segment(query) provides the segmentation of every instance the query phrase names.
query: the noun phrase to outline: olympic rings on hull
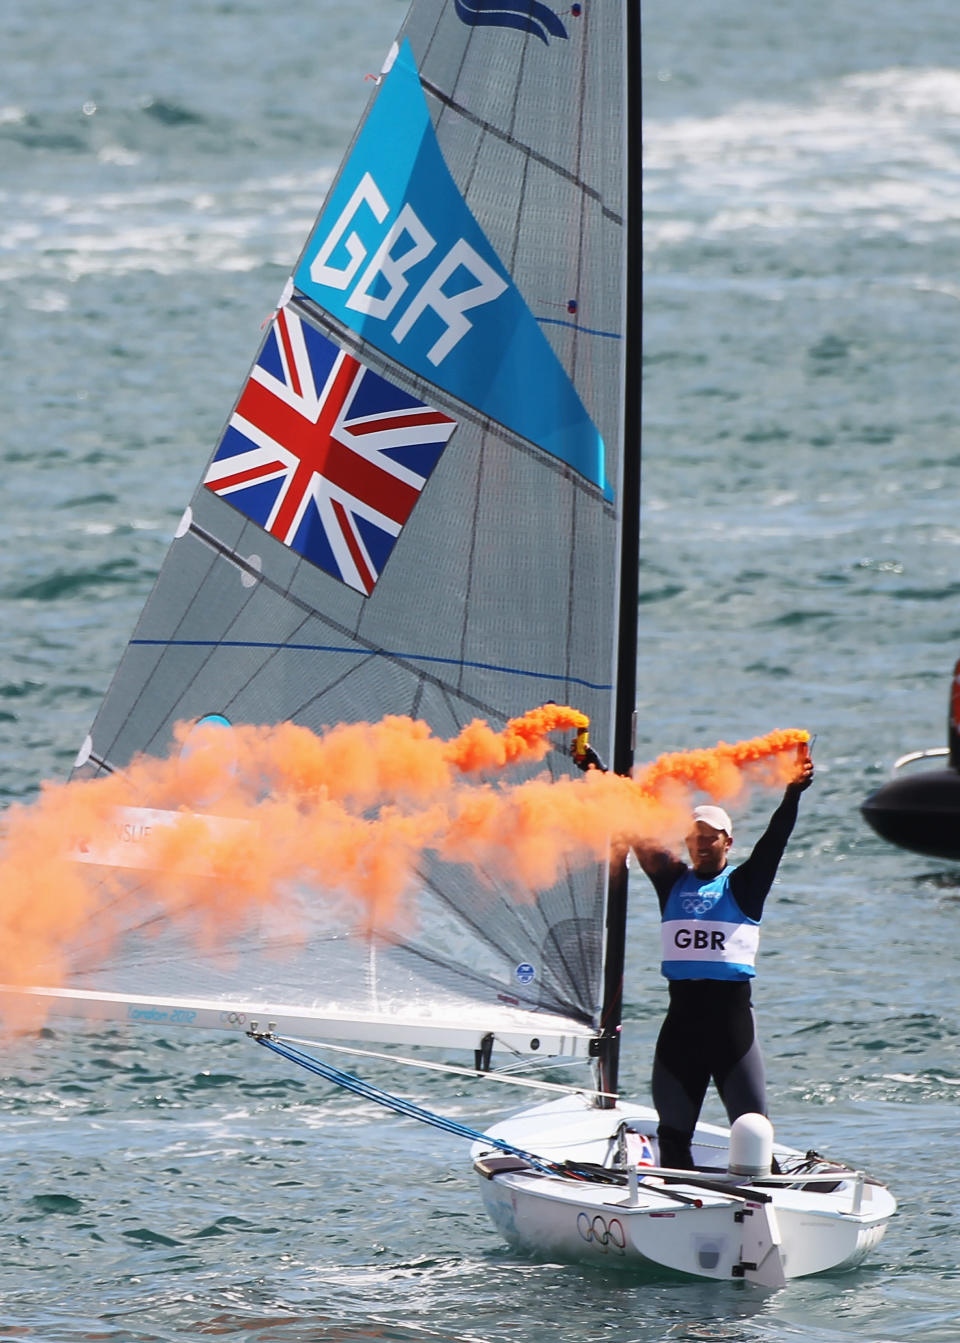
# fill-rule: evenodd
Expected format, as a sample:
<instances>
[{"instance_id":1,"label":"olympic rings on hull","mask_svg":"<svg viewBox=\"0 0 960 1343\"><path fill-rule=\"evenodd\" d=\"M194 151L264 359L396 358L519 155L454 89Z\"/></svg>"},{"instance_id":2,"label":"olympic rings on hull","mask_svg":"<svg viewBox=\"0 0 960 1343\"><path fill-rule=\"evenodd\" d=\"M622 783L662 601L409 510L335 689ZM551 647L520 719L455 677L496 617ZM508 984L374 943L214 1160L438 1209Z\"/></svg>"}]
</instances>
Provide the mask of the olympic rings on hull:
<instances>
[{"instance_id":1,"label":"olympic rings on hull","mask_svg":"<svg viewBox=\"0 0 960 1343\"><path fill-rule=\"evenodd\" d=\"M585 1212L579 1212L577 1219L578 1233L585 1242L594 1244L604 1253L611 1252L621 1255L625 1253L626 1239L624 1228L620 1219L615 1217L608 1220L601 1214L590 1215Z\"/></svg>"}]
</instances>

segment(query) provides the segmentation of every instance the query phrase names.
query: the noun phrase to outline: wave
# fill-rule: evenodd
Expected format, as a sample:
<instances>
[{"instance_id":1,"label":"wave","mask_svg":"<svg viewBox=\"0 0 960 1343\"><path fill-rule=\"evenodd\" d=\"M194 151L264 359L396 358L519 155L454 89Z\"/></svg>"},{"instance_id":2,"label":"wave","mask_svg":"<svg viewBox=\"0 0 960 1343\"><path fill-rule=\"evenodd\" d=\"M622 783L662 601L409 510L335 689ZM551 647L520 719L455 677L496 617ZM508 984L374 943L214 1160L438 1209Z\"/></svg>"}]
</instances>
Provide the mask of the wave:
<instances>
[{"instance_id":1,"label":"wave","mask_svg":"<svg viewBox=\"0 0 960 1343\"><path fill-rule=\"evenodd\" d=\"M332 167L324 166L313 172L217 180L202 177L136 185L93 194L78 183L75 190L61 184L46 190L5 191L0 219L0 283L31 279L70 282L92 275L124 275L145 270L169 276L193 272L235 272L252 270L264 264L280 264L289 270L303 237L320 206L332 176Z\"/></svg>"},{"instance_id":2,"label":"wave","mask_svg":"<svg viewBox=\"0 0 960 1343\"><path fill-rule=\"evenodd\" d=\"M644 140L646 245L649 252L695 238L702 242L734 234L763 233L780 239L791 234L836 229L902 235L908 242L922 242L952 225L960 208L960 136L956 130L960 104L960 71L946 68L913 69L893 68L819 84L807 102L743 101L721 115L663 120L648 116Z\"/></svg>"},{"instance_id":3,"label":"wave","mask_svg":"<svg viewBox=\"0 0 960 1343\"><path fill-rule=\"evenodd\" d=\"M138 565L126 560L118 560L104 563L98 566L67 570L59 569L12 587L4 595L7 600L54 601L78 597L86 593L93 595L105 589L126 586L143 587L144 573Z\"/></svg>"}]
</instances>

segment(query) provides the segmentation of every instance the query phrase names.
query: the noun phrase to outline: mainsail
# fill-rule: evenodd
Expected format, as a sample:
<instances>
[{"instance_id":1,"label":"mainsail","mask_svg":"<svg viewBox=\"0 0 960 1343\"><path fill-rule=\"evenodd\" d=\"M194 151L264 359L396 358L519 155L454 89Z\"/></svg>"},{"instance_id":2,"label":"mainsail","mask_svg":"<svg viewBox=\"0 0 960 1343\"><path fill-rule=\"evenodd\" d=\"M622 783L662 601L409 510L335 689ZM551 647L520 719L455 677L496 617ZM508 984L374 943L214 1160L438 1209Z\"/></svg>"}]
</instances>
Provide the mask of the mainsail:
<instances>
[{"instance_id":1,"label":"mainsail","mask_svg":"<svg viewBox=\"0 0 960 1343\"><path fill-rule=\"evenodd\" d=\"M213 719L223 726L291 722L315 729L406 714L448 738L478 715L496 726L548 699L587 713L600 752L612 749L623 468L624 51L627 7L608 0L565 8L533 0L415 0L196 491L76 764L78 778L123 770L137 753L168 754L175 724ZM243 1028L252 1016L345 1039L440 1040L585 1056L600 1023L607 874L602 865L569 872L547 892L498 891L483 872L425 862L405 917L372 927L322 891L292 891L289 921L272 912L237 945L195 954L172 928L144 928L148 873L131 874L123 949L101 964L93 933L89 961L77 967L62 997L125 1017ZM559 750L545 764L556 777L573 769Z\"/></svg>"}]
</instances>

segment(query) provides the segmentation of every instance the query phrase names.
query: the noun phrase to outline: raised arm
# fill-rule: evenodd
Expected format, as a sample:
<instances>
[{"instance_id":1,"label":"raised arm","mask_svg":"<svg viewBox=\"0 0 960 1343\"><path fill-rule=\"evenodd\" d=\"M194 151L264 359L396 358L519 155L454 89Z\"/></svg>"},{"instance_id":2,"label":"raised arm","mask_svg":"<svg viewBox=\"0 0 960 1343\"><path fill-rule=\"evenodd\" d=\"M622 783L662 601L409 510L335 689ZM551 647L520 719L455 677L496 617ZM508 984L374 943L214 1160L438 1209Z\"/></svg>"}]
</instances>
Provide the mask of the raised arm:
<instances>
[{"instance_id":1,"label":"raised arm","mask_svg":"<svg viewBox=\"0 0 960 1343\"><path fill-rule=\"evenodd\" d=\"M800 795L813 782L814 768L811 760L807 759L802 764L796 778L786 787L782 801L773 814L766 830L755 845L749 857L732 872L730 880L732 892L739 906L748 917L759 920L787 844L797 819Z\"/></svg>"}]
</instances>

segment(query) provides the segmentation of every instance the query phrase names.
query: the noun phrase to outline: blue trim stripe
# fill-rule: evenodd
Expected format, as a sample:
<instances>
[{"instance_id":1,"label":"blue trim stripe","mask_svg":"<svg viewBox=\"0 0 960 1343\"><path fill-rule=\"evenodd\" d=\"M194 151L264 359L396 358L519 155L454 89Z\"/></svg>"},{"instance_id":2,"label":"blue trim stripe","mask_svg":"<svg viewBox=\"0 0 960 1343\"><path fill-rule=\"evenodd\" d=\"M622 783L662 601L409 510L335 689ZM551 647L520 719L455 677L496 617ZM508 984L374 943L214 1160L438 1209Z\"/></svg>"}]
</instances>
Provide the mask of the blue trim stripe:
<instances>
[{"instance_id":1,"label":"blue trim stripe","mask_svg":"<svg viewBox=\"0 0 960 1343\"><path fill-rule=\"evenodd\" d=\"M570 328L575 330L579 333L618 340L622 339L621 333L607 330L587 328L577 322L541 316L536 319L540 325L551 324Z\"/></svg>"},{"instance_id":2,"label":"blue trim stripe","mask_svg":"<svg viewBox=\"0 0 960 1343\"><path fill-rule=\"evenodd\" d=\"M352 653L360 657L380 656L415 663L430 663L486 671L547 681L563 682L578 685L590 690L603 692L613 690L611 683L596 683L577 677L486 663L380 649L367 649L348 646L283 643L260 641L180 639L167 640L159 639L135 638L130 640L130 646L233 648L259 649L275 651L303 651L321 653Z\"/></svg>"}]
</instances>

